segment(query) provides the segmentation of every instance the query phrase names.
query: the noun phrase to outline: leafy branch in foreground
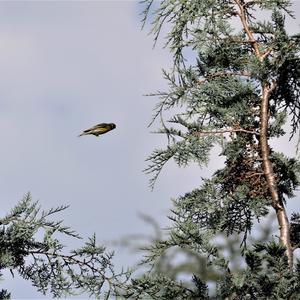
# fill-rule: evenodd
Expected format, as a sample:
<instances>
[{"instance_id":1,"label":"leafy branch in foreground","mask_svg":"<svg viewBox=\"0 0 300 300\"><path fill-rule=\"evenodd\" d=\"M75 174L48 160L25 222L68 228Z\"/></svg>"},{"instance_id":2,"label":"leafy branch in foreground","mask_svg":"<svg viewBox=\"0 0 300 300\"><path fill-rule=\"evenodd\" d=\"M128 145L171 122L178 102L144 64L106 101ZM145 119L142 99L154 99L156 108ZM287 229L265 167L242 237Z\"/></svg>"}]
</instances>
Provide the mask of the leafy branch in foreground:
<instances>
[{"instance_id":1,"label":"leafy branch in foreground","mask_svg":"<svg viewBox=\"0 0 300 300\"><path fill-rule=\"evenodd\" d=\"M284 254L285 248L273 242L262 244L257 244L250 250L246 251L243 263L246 266L236 271L231 271L229 267L229 261L218 261L219 275L219 279L215 288L215 294L213 297L209 292L208 284L199 277L195 275L184 279L172 278L163 273L147 273L137 279L131 281L131 285L128 285L126 296L135 299L148 299L167 300L172 299L176 300L189 299L230 299L234 300L243 299L299 299L300 289L300 260L295 265L295 270L292 274L289 270L287 259Z\"/></svg>"},{"instance_id":2,"label":"leafy branch in foreground","mask_svg":"<svg viewBox=\"0 0 300 300\"><path fill-rule=\"evenodd\" d=\"M49 292L55 297L59 297L81 293L85 293L97 298L103 297L108 299L110 293L115 293L119 286L126 282L130 273L126 272L115 273L112 262L113 253L105 253L105 247L97 245L95 235L88 239L84 246L66 253L65 248L62 243L58 240L57 235L61 234L66 237L80 239L80 236L68 227L63 225L61 221L52 221L48 218L64 210L68 207L64 206L42 212L37 202L33 202L29 192L19 204L6 216L0 219L0 270L6 269L10 269L12 274L16 272L25 279L31 281L37 290L45 294ZM36 236L42 236L39 240ZM3 289L1 293L6 293Z\"/></svg>"}]
</instances>

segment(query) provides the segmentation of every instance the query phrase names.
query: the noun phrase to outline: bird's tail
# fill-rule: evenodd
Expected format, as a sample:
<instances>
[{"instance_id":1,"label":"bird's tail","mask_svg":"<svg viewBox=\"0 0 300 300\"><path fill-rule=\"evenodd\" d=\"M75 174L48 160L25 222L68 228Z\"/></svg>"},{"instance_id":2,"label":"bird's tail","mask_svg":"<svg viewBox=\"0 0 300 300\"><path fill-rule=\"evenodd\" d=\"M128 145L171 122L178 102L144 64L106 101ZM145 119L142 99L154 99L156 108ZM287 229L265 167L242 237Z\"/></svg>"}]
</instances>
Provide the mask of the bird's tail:
<instances>
[{"instance_id":1,"label":"bird's tail","mask_svg":"<svg viewBox=\"0 0 300 300\"><path fill-rule=\"evenodd\" d=\"M78 137L90 134L88 132L84 132L79 135L78 136Z\"/></svg>"}]
</instances>

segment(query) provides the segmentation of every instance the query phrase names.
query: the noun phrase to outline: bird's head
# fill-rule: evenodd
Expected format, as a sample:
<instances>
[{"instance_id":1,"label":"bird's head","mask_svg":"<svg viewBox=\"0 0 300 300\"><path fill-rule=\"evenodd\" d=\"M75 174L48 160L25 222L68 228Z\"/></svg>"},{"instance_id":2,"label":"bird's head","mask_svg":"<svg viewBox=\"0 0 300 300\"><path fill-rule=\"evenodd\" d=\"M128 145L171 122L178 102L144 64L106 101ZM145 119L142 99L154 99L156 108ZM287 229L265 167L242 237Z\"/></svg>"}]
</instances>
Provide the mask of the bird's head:
<instances>
[{"instance_id":1,"label":"bird's head","mask_svg":"<svg viewBox=\"0 0 300 300\"><path fill-rule=\"evenodd\" d=\"M109 125L111 129L115 129L116 127L117 126L113 123L110 123Z\"/></svg>"}]
</instances>

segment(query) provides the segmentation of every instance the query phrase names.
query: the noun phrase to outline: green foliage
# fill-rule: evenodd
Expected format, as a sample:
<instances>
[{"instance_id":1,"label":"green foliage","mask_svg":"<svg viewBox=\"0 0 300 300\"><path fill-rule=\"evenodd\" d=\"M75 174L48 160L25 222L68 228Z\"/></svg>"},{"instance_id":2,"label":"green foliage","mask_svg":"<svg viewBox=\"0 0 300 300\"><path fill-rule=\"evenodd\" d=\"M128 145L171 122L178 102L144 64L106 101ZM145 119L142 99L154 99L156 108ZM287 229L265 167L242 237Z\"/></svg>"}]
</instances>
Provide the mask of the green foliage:
<instances>
[{"instance_id":1,"label":"green foliage","mask_svg":"<svg viewBox=\"0 0 300 300\"><path fill-rule=\"evenodd\" d=\"M243 271L237 273L227 272L225 277L219 282L217 290L217 298L220 299L299 299L300 289L299 272L291 273L288 267L286 256L284 254L285 249L274 242L266 244L259 244L255 245L253 250L247 251L245 255L246 267ZM299 260L295 268L299 268Z\"/></svg>"},{"instance_id":2,"label":"green foliage","mask_svg":"<svg viewBox=\"0 0 300 300\"><path fill-rule=\"evenodd\" d=\"M0 299L11 299L11 294L7 292L9 291L2 289L0 292Z\"/></svg>"},{"instance_id":3,"label":"green foliage","mask_svg":"<svg viewBox=\"0 0 300 300\"><path fill-rule=\"evenodd\" d=\"M210 181L204 181L203 186L176 200L173 219L179 228L192 224L199 229L210 230L230 234L243 232L245 241L253 226L253 220L267 215L271 203L260 157L259 142L259 108L261 96L260 84L270 80L276 80L277 84L270 101L270 118L269 137L279 137L286 133L282 128L287 120L287 114L292 114L292 134L296 130L299 120L297 109L299 98L299 79L296 70L300 65L298 61L299 41L293 37L289 37L284 28L284 12L291 14L288 1L259 1L246 3L250 26L262 50L272 48L272 55L262 62L254 55L252 47L243 31L232 30L229 23L238 14L236 2L232 1L186 1L161 1L160 7L156 10L153 30L156 40L163 25L167 24L171 26L167 44L174 53L174 68L170 73L164 72L164 76L169 84L169 91L156 93L160 100L153 118L163 115L164 109L169 111L178 106L184 112L175 114L169 121L173 126L168 127L162 120L162 128L157 132L168 135L168 145L166 149L155 150L148 159L150 163L146 171L154 174L150 182L152 188L164 164L173 158L180 167L196 161L202 166L208 163L210 151L217 145L221 145L222 149L221 155L225 156L225 167L215 173ZM271 149L271 159L274 164L280 196L294 197L294 191L299 185L299 163L294 159L275 152ZM272 12L270 21L258 21L249 13L254 11L255 5ZM196 56L196 64L190 56L185 57L183 48L191 48ZM284 75L287 81L281 79L283 68L290 74ZM145 13L149 13L152 1L148 1L148 6ZM293 61L293 68L283 66Z\"/></svg>"},{"instance_id":4,"label":"green foliage","mask_svg":"<svg viewBox=\"0 0 300 300\"><path fill-rule=\"evenodd\" d=\"M167 30L166 45L173 55L173 69L162 73L168 85L167 91L160 91L150 95L160 98L155 108L151 126L158 118L162 126L156 132L167 136L167 145L165 149L156 149L149 157L146 172L154 175L149 182L152 188L165 164L172 159L180 166L186 166L195 161L202 167L208 165L210 152L218 146L225 161L224 167L216 171L210 179L203 179L202 185L174 200L170 218L172 222L165 239L158 240L147 248L148 252L143 262L150 265L150 271L132 282L129 288L131 295L153 299L184 299L285 299L299 299L299 261L295 266L294 274L289 270L283 247L274 242L252 245L249 237L258 222L265 221L273 205L263 164L261 145L261 101L265 87L270 88L267 140L285 136L285 128L290 125L292 137L297 131L300 121L299 105L300 87L299 35L289 36L285 29L285 16L294 16L290 9L290 0L231 1L205 0L201 1L183 0L162 0L155 6L152 30L156 44L164 26ZM300 165L297 159L288 157L270 148L269 159L273 166L276 186L280 200L285 203L295 196L295 191L300 185ZM172 273L162 267L161 261L176 251L180 253L189 253L201 259L193 262L202 268L189 266L188 276L181 277L183 268ZM238 251L239 255L227 258L226 248L220 247L219 238L237 238L241 247ZM291 239L294 250L299 246L299 214L294 214L291 220ZM151 15L153 0L145 0L144 24ZM204 276L211 269L217 286L208 292L207 284L210 279ZM256 10L267 12L269 17L262 21L256 17ZM229 259L240 262L240 267L232 268L237 263ZM241 17L241 10L245 11L245 21ZM242 23L238 26L234 22L238 20ZM165 112L171 117L165 119Z\"/></svg>"},{"instance_id":5,"label":"green foliage","mask_svg":"<svg viewBox=\"0 0 300 300\"><path fill-rule=\"evenodd\" d=\"M176 300L187 299L185 300L192 299L208 299L208 290L206 285L198 278L194 277L192 280L196 288L192 289L188 288L181 284L167 277L162 274L156 274L154 275L146 275L138 279L133 279L132 284L124 295L125 298L136 299L146 299L167 300L172 299Z\"/></svg>"},{"instance_id":6,"label":"green foliage","mask_svg":"<svg viewBox=\"0 0 300 300\"><path fill-rule=\"evenodd\" d=\"M68 254L63 245L58 238L59 233L66 237L80 239L79 235L66 226L62 225L62 221L52 221L48 218L68 208L64 206L42 212L37 202L32 202L30 194L27 194L8 215L0 219L1 228L0 233L0 270L9 269L12 273L15 272L19 273L21 277L32 282L33 286L43 294L50 293L55 297L59 297L81 293L87 293L91 296L98 298L102 295L105 296L102 292L104 286L109 285L108 292L114 291L123 280L127 280L129 273L123 272L116 274L113 268L112 259L114 253L106 253L104 247L97 245L95 236L92 236L80 249L71 250ZM3 289L1 293L3 300L11 296Z\"/></svg>"},{"instance_id":7,"label":"green foliage","mask_svg":"<svg viewBox=\"0 0 300 300\"><path fill-rule=\"evenodd\" d=\"M271 107L273 123L270 127L269 136L279 137L284 134L282 127L285 123L287 114L292 114L292 135L296 131L299 120L298 104L299 94L299 73L296 69L300 65L298 61L299 41L287 35L284 29L284 18L278 8L284 8L288 11L288 2L265 1L260 5L264 8L273 9L272 20L266 23L251 21L251 27L258 34L257 39L265 49L272 47L276 53L273 59L267 59L263 64L253 55L251 44L246 41L244 32L236 33L225 28L230 28L230 21L237 13L234 7L234 2L204 1L162 1L160 7L156 13L157 17L154 23L154 33L159 34L160 30L164 23L171 24L171 30L167 40L171 50L176 47L174 62L174 70L170 73L164 72L164 76L169 84L169 91L152 94L160 97L161 102L157 105L154 119L165 111L177 107L184 108L185 112L176 115L168 121L179 126L168 128L163 122L163 128L158 132L168 134L169 144L167 149L154 152L149 158L150 164L147 171L155 173L150 185L153 185L163 165L173 157L179 165L194 161L205 165L210 151L216 143L224 142L222 138L206 134L198 135L199 131L208 132L232 130L231 139L235 141L235 130L242 129L256 133L259 127L258 118L260 95L259 81L267 81L271 78L279 83L272 95ZM196 64L192 65L193 61L190 56L184 58L183 48L192 48L196 54ZM191 147L186 147L182 150L185 141L190 142L191 135L197 137ZM252 149L256 143L256 139L251 140L248 134L248 141L243 142L251 143ZM193 150L200 147L201 151L196 151L196 155L192 155ZM213 25L213 29L209 29L208 23Z\"/></svg>"},{"instance_id":8,"label":"green foliage","mask_svg":"<svg viewBox=\"0 0 300 300\"><path fill-rule=\"evenodd\" d=\"M291 217L291 225L290 223L291 229L291 241L292 245L295 249L300 248L300 214L298 213L293 213Z\"/></svg>"}]
</instances>

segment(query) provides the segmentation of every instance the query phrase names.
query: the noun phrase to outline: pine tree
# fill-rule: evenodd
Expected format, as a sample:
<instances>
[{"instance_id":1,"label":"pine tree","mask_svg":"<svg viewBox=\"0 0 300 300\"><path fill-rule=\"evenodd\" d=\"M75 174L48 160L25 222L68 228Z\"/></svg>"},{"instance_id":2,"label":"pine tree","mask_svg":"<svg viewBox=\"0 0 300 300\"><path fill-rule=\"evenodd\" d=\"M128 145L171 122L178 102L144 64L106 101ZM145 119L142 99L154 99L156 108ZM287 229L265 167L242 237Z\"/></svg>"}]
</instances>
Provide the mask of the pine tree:
<instances>
[{"instance_id":1,"label":"pine tree","mask_svg":"<svg viewBox=\"0 0 300 300\"><path fill-rule=\"evenodd\" d=\"M289 221L286 208L300 182L300 163L296 158L287 156L270 146L270 142L287 134L292 138L297 134L300 120L300 35L289 35L285 28L285 17L293 17L289 0L200 0L163 0L158 3L151 0L144 0L144 22L153 15L152 32L156 44L164 26L168 33L166 43L173 56L173 68L162 73L169 86L168 90L152 94L159 97L153 120L161 119L161 127L158 132L167 136L168 143L165 149L157 149L148 157L149 165L145 171L153 176L149 184L153 187L164 165L173 158L180 167L196 161L201 166L208 164L210 152L221 147L220 155L225 159L224 167L216 171L210 179L204 179L201 186L175 200L170 217L172 224L167 237L151 245L143 262L152 266L143 276L135 278L126 290L127 297L137 299L300 299L300 262L293 257L294 252L300 245L299 232L300 216L295 212ZM205 257L206 265L201 268L217 271L216 287L212 286L202 273L191 268L189 272L178 272L176 276L171 276L157 267L159 261L175 249L187 251L197 257ZM249 243L250 234L257 222L265 220L272 211L276 214L276 229L268 242ZM233 236L240 239L241 268L234 270L231 262L217 244L220 233L229 238ZM173 116L165 121L164 115L166 111ZM262 20L256 12L264 12L266 17Z\"/></svg>"},{"instance_id":2,"label":"pine tree","mask_svg":"<svg viewBox=\"0 0 300 300\"><path fill-rule=\"evenodd\" d=\"M129 275L129 271L116 273L112 261L113 253L107 253L105 247L97 245L95 234L80 248L68 252L60 239L68 237L70 238L81 239L79 235L68 227L63 225L61 221L52 221L51 217L64 210L68 207L63 206L46 211L42 211L38 203L33 201L29 192L12 210L9 214L0 219L0 277L4 269L9 269L13 275L17 273L26 280L30 281L37 290L43 294L50 294L55 297L62 297L84 293L97 298L109 299L110 292L115 294L120 285L127 281ZM0 299L10 299L11 293L3 288L0 292Z\"/></svg>"}]
</instances>

